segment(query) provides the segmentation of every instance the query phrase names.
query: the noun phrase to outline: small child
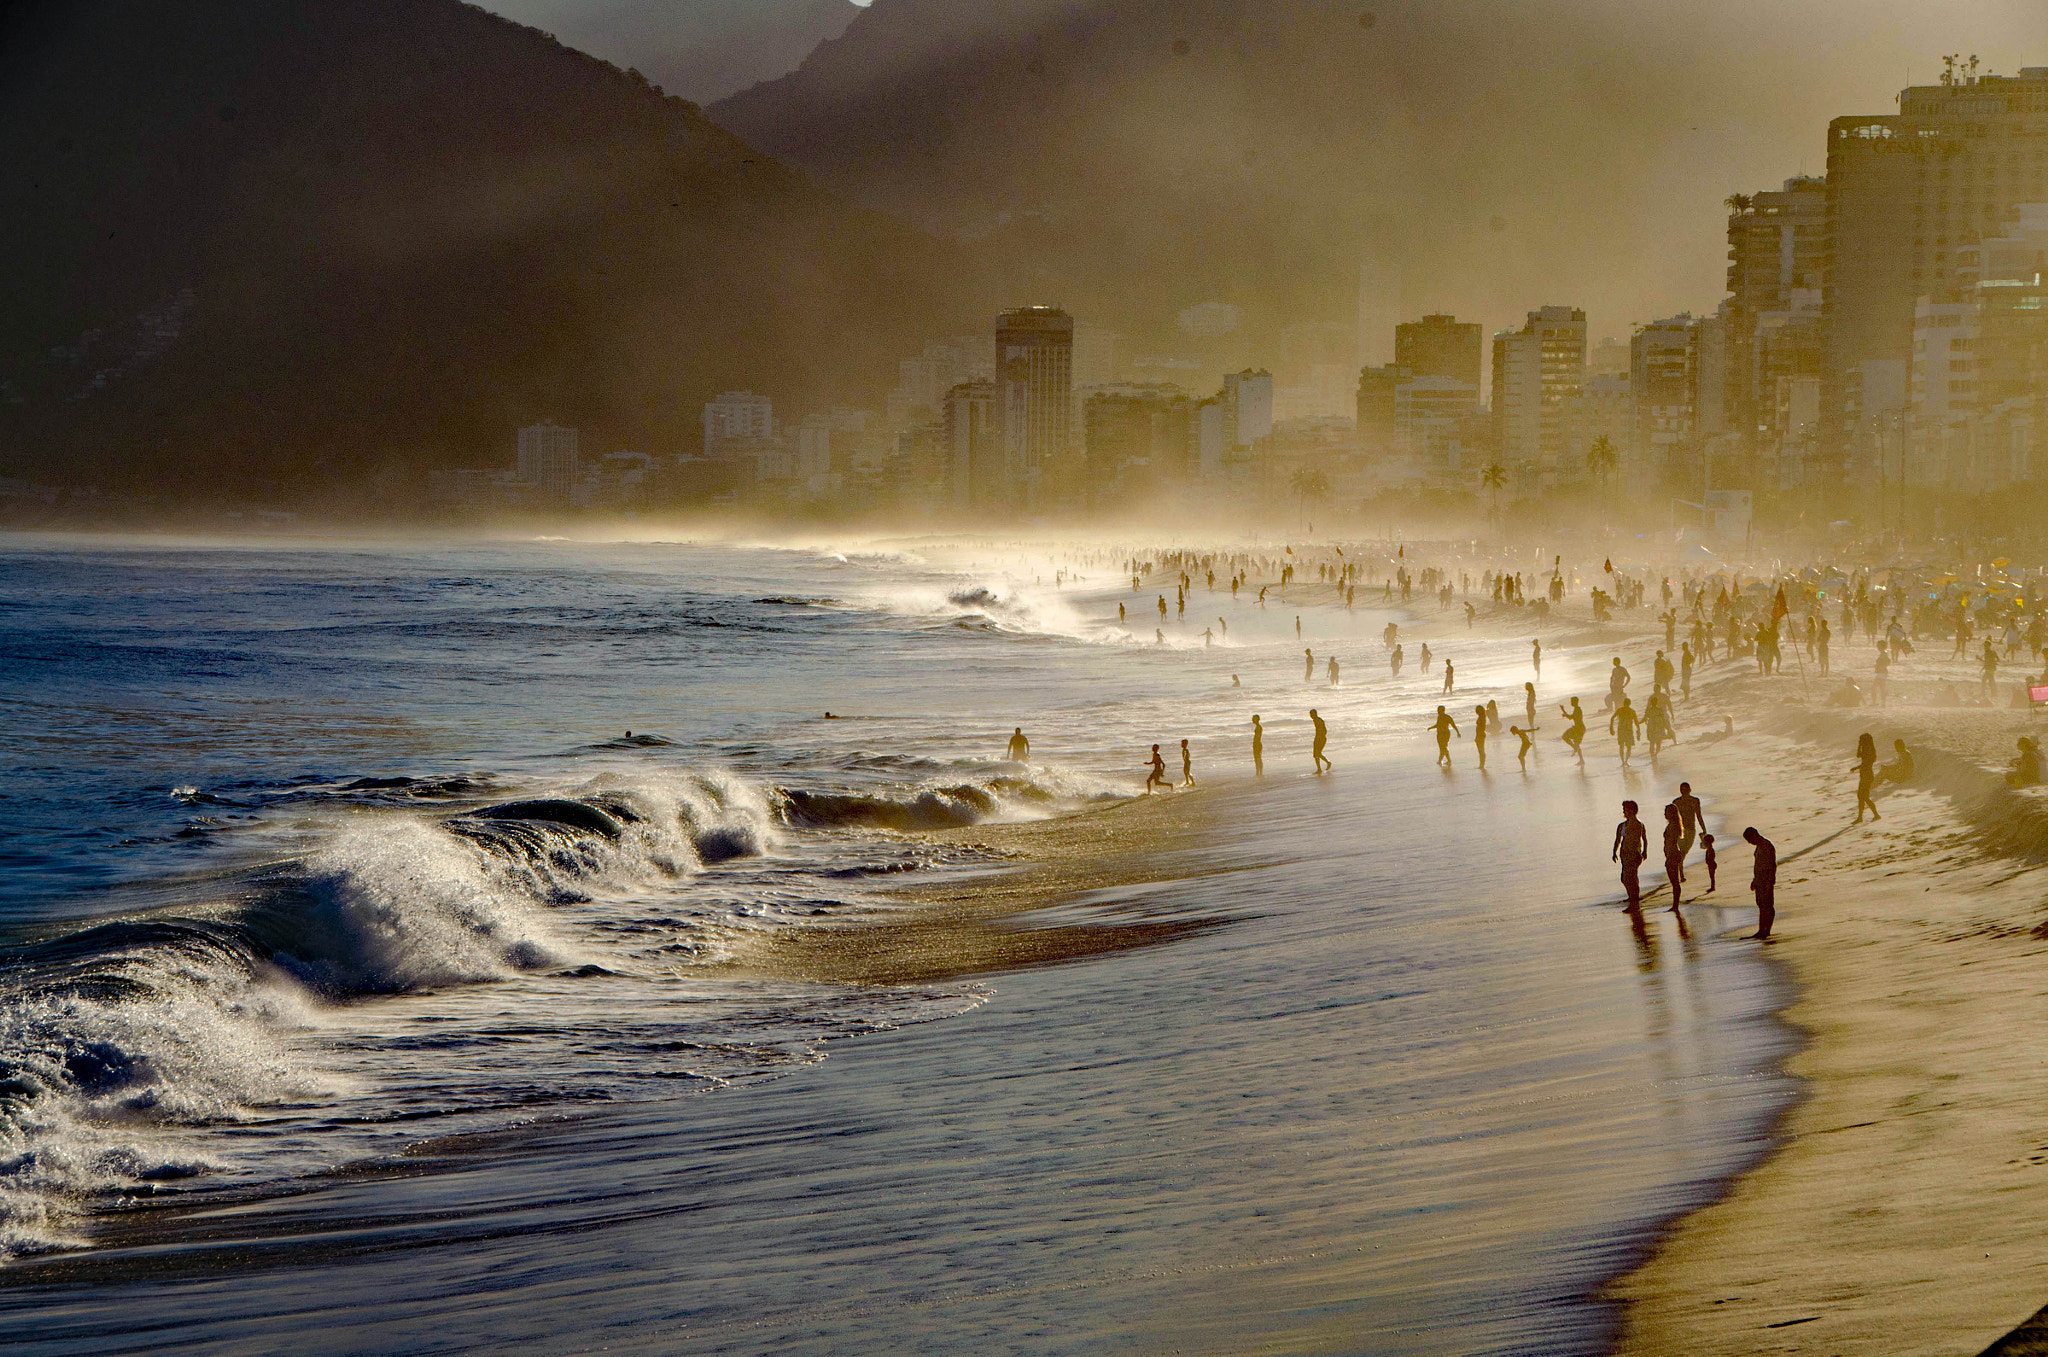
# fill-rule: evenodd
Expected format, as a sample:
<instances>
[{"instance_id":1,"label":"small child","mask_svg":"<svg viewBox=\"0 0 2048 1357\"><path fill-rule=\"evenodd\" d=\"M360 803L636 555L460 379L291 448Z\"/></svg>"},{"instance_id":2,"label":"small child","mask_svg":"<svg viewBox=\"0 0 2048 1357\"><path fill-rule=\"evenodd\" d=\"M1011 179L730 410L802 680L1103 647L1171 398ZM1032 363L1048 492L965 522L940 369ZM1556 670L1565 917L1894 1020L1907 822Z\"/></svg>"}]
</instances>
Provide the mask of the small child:
<instances>
[{"instance_id":1,"label":"small child","mask_svg":"<svg viewBox=\"0 0 2048 1357\"><path fill-rule=\"evenodd\" d=\"M1703 833L1700 840L1704 851L1704 862L1709 874L1708 894L1715 890L1715 879L1717 863L1714 844L1714 836L1709 833Z\"/></svg>"},{"instance_id":2,"label":"small child","mask_svg":"<svg viewBox=\"0 0 2048 1357\"><path fill-rule=\"evenodd\" d=\"M1520 737L1521 744L1518 753L1518 761L1523 769L1526 770L1526 758L1533 746L1532 735L1530 731L1518 726L1510 726L1510 732Z\"/></svg>"}]
</instances>

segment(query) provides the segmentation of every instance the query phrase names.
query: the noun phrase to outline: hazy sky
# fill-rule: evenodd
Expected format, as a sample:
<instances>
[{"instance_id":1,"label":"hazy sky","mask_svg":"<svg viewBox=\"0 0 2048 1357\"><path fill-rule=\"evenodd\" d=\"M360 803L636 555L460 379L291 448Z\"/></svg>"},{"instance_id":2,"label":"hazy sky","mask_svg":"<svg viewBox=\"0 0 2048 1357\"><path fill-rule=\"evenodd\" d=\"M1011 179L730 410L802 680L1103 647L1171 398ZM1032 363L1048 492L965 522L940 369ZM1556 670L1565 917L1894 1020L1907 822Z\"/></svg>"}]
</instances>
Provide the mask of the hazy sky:
<instances>
[{"instance_id":1,"label":"hazy sky","mask_svg":"<svg viewBox=\"0 0 2048 1357\"><path fill-rule=\"evenodd\" d=\"M2041 0L1274 0L1274 14L1333 8L1375 12L1379 35L1435 34L1435 46L1409 49L1360 86L1375 103L1368 123L1308 100L1233 113L1220 94L1205 116L1150 77L1119 72L1115 103L1071 103L1103 137L1150 148L1133 162L1132 199L1169 201L1176 186L1249 160L1234 142L1261 149L1273 176L1264 192L1295 202L1303 259L1322 250L1349 257L1361 224L1399 199L1425 241L1413 250L1401 306L1410 315L1445 307L1494 327L1518 323L1524 310L1555 301L1586 305L1595 335L1627 335L1630 325L1686 309L1711 311L1723 294L1725 195L1825 171L1827 119L1847 113L1892 113L1899 88L1938 79L1942 52L1978 53L1989 72L2048 63L2048 4ZM490 7L620 63L655 69L668 26L705 22L713 11L742 2L758 17L805 0L487 0ZM1433 142L1416 130L1441 120L1445 98L1459 101L1478 138L1468 156L1383 179L1377 200L1367 188L1332 192L1319 153L1350 144L1355 167L1422 154ZM883 10L917 11L907 31L1031 29L1049 14L1082 13L1093 0L885 0ZM936 175L967 183L973 163L900 158L921 183L892 196L877 186L889 175L870 158L832 175L836 151L815 165L841 188L915 216ZM1162 312L1203 300L1217 285L1167 269L1152 277ZM899 90L915 134L929 88L918 58L909 54L882 87ZM1333 294L1325 307L1276 300L1275 324L1343 313L1344 298ZM1188 0L1190 32L1215 0ZM1056 172L1034 192L1054 200L1066 176ZM1229 83L1229 66L1210 64L1218 90ZM1152 170L1178 177L1152 185L1141 177ZM1257 37L1237 39L1255 61ZM1495 216L1509 221L1505 234L1487 229ZM886 160L894 140L868 147Z\"/></svg>"}]
</instances>

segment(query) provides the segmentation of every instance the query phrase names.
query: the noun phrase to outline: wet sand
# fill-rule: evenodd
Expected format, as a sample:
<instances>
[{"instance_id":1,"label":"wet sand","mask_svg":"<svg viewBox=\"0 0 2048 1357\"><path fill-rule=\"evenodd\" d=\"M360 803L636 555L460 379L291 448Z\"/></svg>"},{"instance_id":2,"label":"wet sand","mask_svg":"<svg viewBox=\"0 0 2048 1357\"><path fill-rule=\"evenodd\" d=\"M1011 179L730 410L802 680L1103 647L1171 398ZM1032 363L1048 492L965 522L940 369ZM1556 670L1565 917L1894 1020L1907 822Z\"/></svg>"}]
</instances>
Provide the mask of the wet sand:
<instances>
[{"instance_id":1,"label":"wet sand","mask_svg":"<svg viewBox=\"0 0 2048 1357\"><path fill-rule=\"evenodd\" d=\"M1164 866L1178 850L1201 849L1207 800L1197 788L1139 798L1049 820L932 831L914 837L974 847L1015 861L1011 864L911 885L885 894L887 905L804 927L738 936L733 943L731 970L802 981L901 985L1055 963L1166 942L1225 923L1229 919L1146 919L1125 897L1130 888L1161 880L1185 880L1203 873ZM1063 903L1087 906L1084 922L1039 923L1022 917Z\"/></svg>"},{"instance_id":2,"label":"wet sand","mask_svg":"<svg viewBox=\"0 0 2048 1357\"><path fill-rule=\"evenodd\" d=\"M2048 1207L2048 1002L2048 922L2039 870L2048 840L2042 793L2007 790L1997 769L2031 718L2022 710L1903 707L1848 712L1810 708L1796 678L1717 680L1700 707L1737 714L1737 738L1680 751L1712 808L1756 822L1779 845L1779 923L1770 953L1793 973L1799 997L1785 1015L1807 1038L1787 1068L1806 1082L1806 1097L1784 1117L1781 1147L1716 1203L1677 1222L1647 1264L1610 1290L1628 1305L1622 1353L1954 1354L1984 1351L2048 1300L2048 1243L2038 1226ZM1905 738L1920 758L1916 783L1880 796L1883 820L1854 826L1852 749L1865 729L1888 758L1892 738ZM1750 856L1732 828L1722 846L1722 889L1746 895ZM1994 1352L2048 1351L2024 1336Z\"/></svg>"}]
</instances>

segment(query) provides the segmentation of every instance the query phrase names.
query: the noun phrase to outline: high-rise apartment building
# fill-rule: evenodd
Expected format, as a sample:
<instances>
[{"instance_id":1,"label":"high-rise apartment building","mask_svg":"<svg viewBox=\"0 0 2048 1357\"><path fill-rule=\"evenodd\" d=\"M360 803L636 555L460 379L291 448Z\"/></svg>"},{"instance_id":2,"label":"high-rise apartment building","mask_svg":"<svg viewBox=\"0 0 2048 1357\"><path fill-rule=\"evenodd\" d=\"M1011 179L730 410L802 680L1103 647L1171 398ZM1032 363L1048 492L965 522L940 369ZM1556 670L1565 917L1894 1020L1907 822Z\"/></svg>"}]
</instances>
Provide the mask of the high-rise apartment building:
<instances>
[{"instance_id":1,"label":"high-rise apartment building","mask_svg":"<svg viewBox=\"0 0 2048 1357\"><path fill-rule=\"evenodd\" d=\"M1493 412L1496 445L1503 461L1547 488L1582 469L1569 467L1573 444L1571 418L1585 381L1587 328L1584 310L1565 306L1548 306L1530 313L1522 330L1497 332L1493 345Z\"/></svg>"},{"instance_id":2,"label":"high-rise apartment building","mask_svg":"<svg viewBox=\"0 0 2048 1357\"><path fill-rule=\"evenodd\" d=\"M1725 400L1730 430L1742 435L1745 447L1755 450L1772 396L1759 380L1752 346L1761 316L1795 310L1795 294L1808 293L1818 296L1823 283L1827 239L1827 192L1824 178L1796 177L1785 181L1782 190L1733 197L1727 226L1728 256L1726 319L1728 355Z\"/></svg>"},{"instance_id":3,"label":"high-rise apartment building","mask_svg":"<svg viewBox=\"0 0 2048 1357\"><path fill-rule=\"evenodd\" d=\"M1474 323L1460 323L1451 315L1434 314L1396 327L1394 364L1407 369L1415 378L1436 377L1469 384L1475 391L1480 387L1483 356L1481 325Z\"/></svg>"},{"instance_id":4,"label":"high-rise apartment building","mask_svg":"<svg viewBox=\"0 0 2048 1357\"><path fill-rule=\"evenodd\" d=\"M1186 485L1195 480L1199 455L1196 403L1190 393L1170 384L1110 384L1098 388L1085 398L1083 420L1090 499L1096 504L1135 499L1154 487Z\"/></svg>"},{"instance_id":5,"label":"high-rise apartment building","mask_svg":"<svg viewBox=\"0 0 2048 1357\"><path fill-rule=\"evenodd\" d=\"M519 482L536 487L538 498L544 503L565 504L571 502L579 469L578 430L546 422L518 430L517 474Z\"/></svg>"},{"instance_id":6,"label":"high-rise apartment building","mask_svg":"<svg viewBox=\"0 0 2048 1357\"><path fill-rule=\"evenodd\" d=\"M1965 250L1949 300L1923 299L1916 309L1902 478L1907 485L1935 485L1975 492L1991 491L2035 477L2034 444L2048 426L2048 205L2026 205L2014 220Z\"/></svg>"},{"instance_id":7,"label":"high-rise apartment building","mask_svg":"<svg viewBox=\"0 0 2048 1357\"><path fill-rule=\"evenodd\" d=\"M2020 203L2048 201L2048 67L2029 67L2011 78L1951 70L1938 85L1910 87L1901 92L1897 114L1839 117L1829 124L1826 251L1823 261L1827 358L1822 384L1822 426L1828 441L1843 442L1850 372L1863 362L1910 359L1917 301L1947 302L1957 283L1961 251L1986 236L1995 234Z\"/></svg>"},{"instance_id":8,"label":"high-rise apartment building","mask_svg":"<svg viewBox=\"0 0 2048 1357\"><path fill-rule=\"evenodd\" d=\"M990 510L998 507L1006 500L1006 452L998 384L991 381L973 381L954 385L943 399L944 444L947 454L951 505L957 510Z\"/></svg>"},{"instance_id":9,"label":"high-rise apartment building","mask_svg":"<svg viewBox=\"0 0 2048 1357\"><path fill-rule=\"evenodd\" d=\"M1027 508L1036 509L1079 494L1073 375L1074 321L1068 313L1054 306L1032 306L1003 311L996 327L996 360L1003 426L1006 475Z\"/></svg>"},{"instance_id":10,"label":"high-rise apartment building","mask_svg":"<svg viewBox=\"0 0 2048 1357\"><path fill-rule=\"evenodd\" d=\"M1413 376L1407 370L1391 363L1363 368L1360 372L1355 402L1357 439L1360 450L1370 459L1378 460L1400 453L1397 413L1397 394L1401 385Z\"/></svg>"},{"instance_id":11,"label":"high-rise apartment building","mask_svg":"<svg viewBox=\"0 0 2048 1357\"><path fill-rule=\"evenodd\" d=\"M1666 477L1677 483L1685 482L1688 456L1694 445L1694 389L1696 322L1689 312L1638 327L1631 340L1631 400L1636 423L1634 444L1644 472L1651 477Z\"/></svg>"},{"instance_id":12,"label":"high-rise apartment building","mask_svg":"<svg viewBox=\"0 0 2048 1357\"><path fill-rule=\"evenodd\" d=\"M704 406L703 419L705 457L720 461L723 445L729 443L754 443L774 438L775 430L772 400L748 391L724 392Z\"/></svg>"}]
</instances>

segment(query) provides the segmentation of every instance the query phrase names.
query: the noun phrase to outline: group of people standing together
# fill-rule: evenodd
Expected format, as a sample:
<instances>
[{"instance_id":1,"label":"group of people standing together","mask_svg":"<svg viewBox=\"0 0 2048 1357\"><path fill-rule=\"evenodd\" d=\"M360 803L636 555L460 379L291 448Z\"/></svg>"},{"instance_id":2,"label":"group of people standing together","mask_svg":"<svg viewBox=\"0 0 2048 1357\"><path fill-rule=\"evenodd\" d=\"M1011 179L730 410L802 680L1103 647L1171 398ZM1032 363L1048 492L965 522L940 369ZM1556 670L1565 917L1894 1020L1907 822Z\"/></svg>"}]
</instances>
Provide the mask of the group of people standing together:
<instances>
[{"instance_id":1,"label":"group of people standing together","mask_svg":"<svg viewBox=\"0 0 2048 1357\"><path fill-rule=\"evenodd\" d=\"M1696 840L1701 845L1709 882L1707 894L1717 887L1717 860L1714 835L1705 831L1703 808L1688 782L1680 782L1679 795L1665 807L1661 849L1674 913L1679 911L1687 878L1685 862ZM1640 868L1649 855L1648 829L1639 817L1638 802L1626 799L1622 804L1623 819L1616 827L1610 859L1619 863L1627 910L1640 910L1642 899ZM1742 836L1753 847L1752 889L1759 914L1757 940L1768 940L1775 918L1776 846L1753 827L1747 827Z\"/></svg>"}]
</instances>

